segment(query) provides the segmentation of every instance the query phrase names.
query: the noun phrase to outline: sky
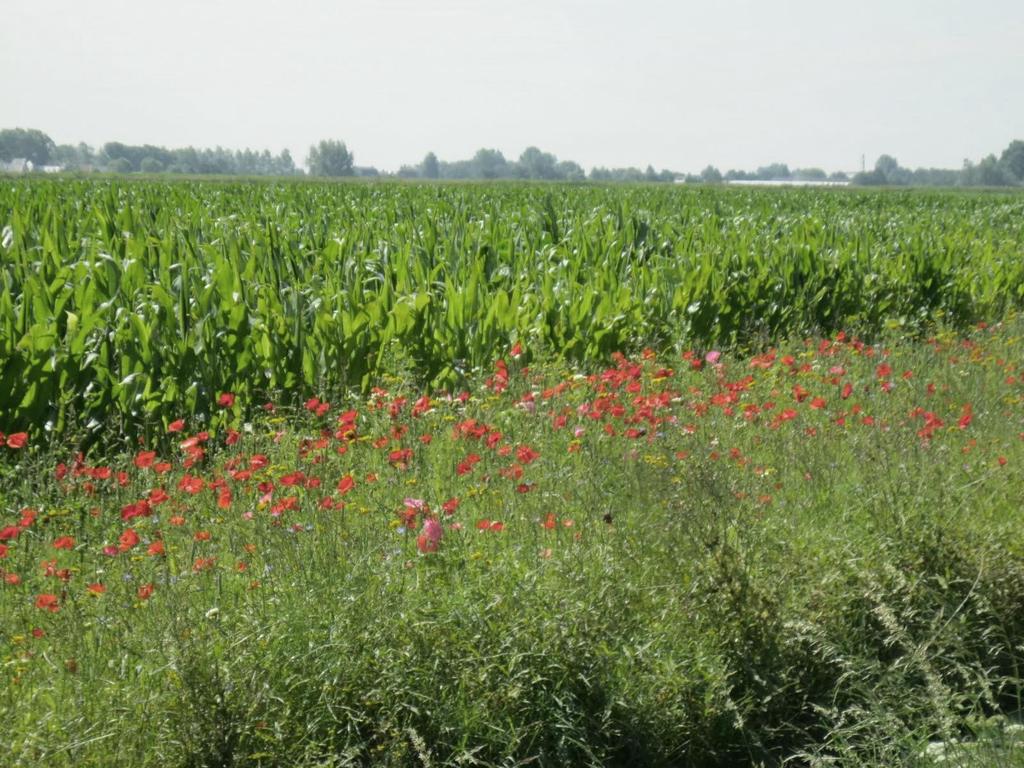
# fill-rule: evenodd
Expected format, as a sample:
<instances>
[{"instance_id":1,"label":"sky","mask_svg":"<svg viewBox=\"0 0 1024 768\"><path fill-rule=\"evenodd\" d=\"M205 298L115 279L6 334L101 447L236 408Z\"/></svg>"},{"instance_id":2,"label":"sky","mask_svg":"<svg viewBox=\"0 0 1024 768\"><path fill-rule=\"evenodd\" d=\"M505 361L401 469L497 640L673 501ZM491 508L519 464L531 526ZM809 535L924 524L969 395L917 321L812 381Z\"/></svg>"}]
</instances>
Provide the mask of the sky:
<instances>
[{"instance_id":1,"label":"sky","mask_svg":"<svg viewBox=\"0 0 1024 768\"><path fill-rule=\"evenodd\" d=\"M634 166L698 173L706 165L750 170L772 162L852 172L886 152L908 167L957 167L1001 150L1024 131L1024 0L630 0L161 0L0 0L0 127L39 128L59 143L119 141L132 144L289 150L301 164L311 144L328 137L345 141L358 163L388 170L419 162L429 150L444 160L466 159L481 147L496 148L513 160L530 144L588 168Z\"/></svg>"}]
</instances>

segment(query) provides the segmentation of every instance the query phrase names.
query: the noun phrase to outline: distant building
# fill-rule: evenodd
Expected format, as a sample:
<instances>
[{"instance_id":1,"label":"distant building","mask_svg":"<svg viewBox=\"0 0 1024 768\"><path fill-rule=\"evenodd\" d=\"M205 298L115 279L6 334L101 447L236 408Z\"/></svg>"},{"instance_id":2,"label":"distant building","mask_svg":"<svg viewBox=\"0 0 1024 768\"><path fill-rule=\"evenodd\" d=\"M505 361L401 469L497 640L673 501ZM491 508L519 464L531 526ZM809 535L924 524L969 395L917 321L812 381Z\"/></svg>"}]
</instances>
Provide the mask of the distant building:
<instances>
[{"instance_id":1,"label":"distant building","mask_svg":"<svg viewBox=\"0 0 1024 768\"><path fill-rule=\"evenodd\" d=\"M741 180L735 179L733 180L728 180L724 183L734 186L767 186L771 187L786 186L827 187L839 187L848 186L850 182L847 180L805 180L791 179L753 180L755 179Z\"/></svg>"},{"instance_id":2,"label":"distant building","mask_svg":"<svg viewBox=\"0 0 1024 768\"><path fill-rule=\"evenodd\" d=\"M0 170L9 173L22 174L34 171L34 165L31 161L24 158L16 158L4 164L0 164Z\"/></svg>"}]
</instances>

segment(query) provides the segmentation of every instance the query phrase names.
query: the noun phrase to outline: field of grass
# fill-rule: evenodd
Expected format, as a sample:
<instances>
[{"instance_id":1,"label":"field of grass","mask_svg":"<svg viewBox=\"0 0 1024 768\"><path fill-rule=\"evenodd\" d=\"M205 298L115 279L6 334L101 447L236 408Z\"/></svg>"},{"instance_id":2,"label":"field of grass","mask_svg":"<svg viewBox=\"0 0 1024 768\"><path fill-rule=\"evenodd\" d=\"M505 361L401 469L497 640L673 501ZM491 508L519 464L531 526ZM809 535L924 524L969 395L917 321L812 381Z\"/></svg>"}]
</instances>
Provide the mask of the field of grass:
<instances>
[{"instance_id":1,"label":"field of grass","mask_svg":"<svg viewBox=\"0 0 1024 768\"><path fill-rule=\"evenodd\" d=\"M1018 766L1024 625L1024 324L1020 317L1024 198L1010 196L478 186L17 183L0 190L9 222L0 268L0 414L0 710L6 766L605 765ZM772 289L792 299L773 316L760 301ZM828 279L852 292L820 294ZM381 317L352 326L352 317L373 310ZM104 245L95 227L113 221Z\"/></svg>"}]
</instances>

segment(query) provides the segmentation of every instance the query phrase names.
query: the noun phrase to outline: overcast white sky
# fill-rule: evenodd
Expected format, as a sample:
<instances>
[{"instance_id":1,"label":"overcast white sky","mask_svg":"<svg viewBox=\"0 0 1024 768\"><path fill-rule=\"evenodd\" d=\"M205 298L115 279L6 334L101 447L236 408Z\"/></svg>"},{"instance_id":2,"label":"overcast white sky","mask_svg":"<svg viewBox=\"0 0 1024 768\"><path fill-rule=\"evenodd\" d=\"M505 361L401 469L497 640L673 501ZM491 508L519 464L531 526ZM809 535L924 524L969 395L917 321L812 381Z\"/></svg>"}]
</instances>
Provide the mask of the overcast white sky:
<instances>
[{"instance_id":1,"label":"overcast white sky","mask_svg":"<svg viewBox=\"0 0 1024 768\"><path fill-rule=\"evenodd\" d=\"M778 161L797 167L856 170L864 153L870 166L880 153L894 154L902 165L954 167L1002 149L1014 138L1024 138L1024 0L631 0L162 0L0 0L0 127L36 127L62 143L142 143L289 150L302 163L310 144L322 138L342 138L355 153L357 163L392 170L433 150L444 160L464 159L481 147L499 148L511 160L530 144L584 165L642 166L697 172L707 164L748 169Z\"/></svg>"}]
</instances>

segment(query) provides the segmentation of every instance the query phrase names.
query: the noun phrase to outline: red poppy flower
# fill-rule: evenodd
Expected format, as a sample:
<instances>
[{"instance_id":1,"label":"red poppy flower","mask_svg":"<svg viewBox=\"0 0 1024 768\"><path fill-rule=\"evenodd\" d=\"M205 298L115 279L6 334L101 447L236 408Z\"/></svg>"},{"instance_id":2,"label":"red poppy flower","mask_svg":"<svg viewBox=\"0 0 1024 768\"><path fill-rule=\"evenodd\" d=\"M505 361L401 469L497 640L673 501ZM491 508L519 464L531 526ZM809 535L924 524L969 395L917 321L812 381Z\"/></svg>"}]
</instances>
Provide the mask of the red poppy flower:
<instances>
[{"instance_id":1,"label":"red poppy flower","mask_svg":"<svg viewBox=\"0 0 1024 768\"><path fill-rule=\"evenodd\" d=\"M134 464L137 468L142 469L151 467L155 460L156 456L156 451L143 451L136 455L134 460Z\"/></svg>"},{"instance_id":2,"label":"red poppy flower","mask_svg":"<svg viewBox=\"0 0 1024 768\"><path fill-rule=\"evenodd\" d=\"M408 448L403 449L397 449L389 452L389 461L393 464L400 465L399 468L403 468L406 463L412 459L413 453L412 449Z\"/></svg>"},{"instance_id":3,"label":"red poppy flower","mask_svg":"<svg viewBox=\"0 0 1024 768\"><path fill-rule=\"evenodd\" d=\"M502 476L510 479L517 480L521 478L523 474L523 469L521 465L517 464L513 464L508 467L502 468L498 471Z\"/></svg>"},{"instance_id":4,"label":"red poppy flower","mask_svg":"<svg viewBox=\"0 0 1024 768\"><path fill-rule=\"evenodd\" d=\"M129 528L122 533L119 539L118 551L125 552L136 546L139 542L139 536L133 529Z\"/></svg>"},{"instance_id":5,"label":"red poppy flower","mask_svg":"<svg viewBox=\"0 0 1024 768\"><path fill-rule=\"evenodd\" d=\"M45 610L51 612L57 612L59 609L59 601L56 595L52 594L45 593L37 595L35 602L35 607L38 609Z\"/></svg>"},{"instance_id":6,"label":"red poppy flower","mask_svg":"<svg viewBox=\"0 0 1024 768\"><path fill-rule=\"evenodd\" d=\"M0 530L0 541L14 540L21 534L21 528L14 526L6 526Z\"/></svg>"},{"instance_id":7,"label":"red poppy flower","mask_svg":"<svg viewBox=\"0 0 1024 768\"><path fill-rule=\"evenodd\" d=\"M177 433L183 431L185 427L185 423L183 419L179 419L171 422L167 427L167 431L171 433Z\"/></svg>"},{"instance_id":8,"label":"red poppy flower","mask_svg":"<svg viewBox=\"0 0 1024 768\"><path fill-rule=\"evenodd\" d=\"M219 396L217 403L220 407L229 408L233 406L236 398L234 394L226 391Z\"/></svg>"},{"instance_id":9,"label":"red poppy flower","mask_svg":"<svg viewBox=\"0 0 1024 768\"><path fill-rule=\"evenodd\" d=\"M304 473L300 471L296 471L280 477L280 483L284 486L297 486L303 484L305 481L306 477Z\"/></svg>"},{"instance_id":10,"label":"red poppy flower","mask_svg":"<svg viewBox=\"0 0 1024 768\"><path fill-rule=\"evenodd\" d=\"M196 494L203 490L206 484L202 478L193 476L187 474L183 476L178 485L179 490L182 490L190 494Z\"/></svg>"},{"instance_id":11,"label":"red poppy flower","mask_svg":"<svg viewBox=\"0 0 1024 768\"><path fill-rule=\"evenodd\" d=\"M154 585L150 582L139 587L137 591L137 596L139 600L148 600L154 592Z\"/></svg>"},{"instance_id":12,"label":"red poppy flower","mask_svg":"<svg viewBox=\"0 0 1024 768\"><path fill-rule=\"evenodd\" d=\"M70 536L64 536L56 539L53 544L54 548L61 549L70 550L74 548L75 544L74 538Z\"/></svg>"},{"instance_id":13,"label":"red poppy flower","mask_svg":"<svg viewBox=\"0 0 1024 768\"><path fill-rule=\"evenodd\" d=\"M145 517L150 515L152 511L147 500L140 500L140 501L124 506L121 511L121 518L124 522L137 517Z\"/></svg>"},{"instance_id":14,"label":"red poppy flower","mask_svg":"<svg viewBox=\"0 0 1024 768\"><path fill-rule=\"evenodd\" d=\"M352 476L349 474L342 477L337 486L337 489L343 496L354 488L355 482Z\"/></svg>"},{"instance_id":15,"label":"red poppy flower","mask_svg":"<svg viewBox=\"0 0 1024 768\"><path fill-rule=\"evenodd\" d=\"M153 506L156 506L165 502L171 498L163 488L155 488L150 491L147 498L148 503Z\"/></svg>"},{"instance_id":16,"label":"red poppy flower","mask_svg":"<svg viewBox=\"0 0 1024 768\"><path fill-rule=\"evenodd\" d=\"M147 549L147 555L152 556L157 556L166 554L165 546L163 541L160 540L152 542Z\"/></svg>"},{"instance_id":17,"label":"red poppy flower","mask_svg":"<svg viewBox=\"0 0 1024 768\"><path fill-rule=\"evenodd\" d=\"M958 422L958 427L961 429L965 429L971 424L973 417L973 410L971 404L967 404L963 406L961 418Z\"/></svg>"},{"instance_id":18,"label":"red poppy flower","mask_svg":"<svg viewBox=\"0 0 1024 768\"><path fill-rule=\"evenodd\" d=\"M526 465L531 463L538 458L539 458L540 454L528 446L519 446L516 451L517 460L522 464Z\"/></svg>"},{"instance_id":19,"label":"red poppy flower","mask_svg":"<svg viewBox=\"0 0 1024 768\"><path fill-rule=\"evenodd\" d=\"M7 435L6 442L7 447L14 449L20 449L27 443L28 435L26 431Z\"/></svg>"},{"instance_id":20,"label":"red poppy flower","mask_svg":"<svg viewBox=\"0 0 1024 768\"><path fill-rule=\"evenodd\" d=\"M474 453L471 453L462 461L458 464L456 469L457 475L462 476L472 471L473 466L481 460L480 456Z\"/></svg>"}]
</instances>

